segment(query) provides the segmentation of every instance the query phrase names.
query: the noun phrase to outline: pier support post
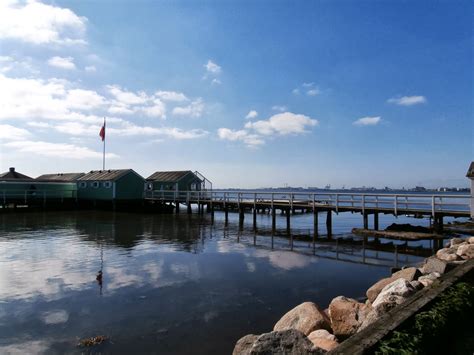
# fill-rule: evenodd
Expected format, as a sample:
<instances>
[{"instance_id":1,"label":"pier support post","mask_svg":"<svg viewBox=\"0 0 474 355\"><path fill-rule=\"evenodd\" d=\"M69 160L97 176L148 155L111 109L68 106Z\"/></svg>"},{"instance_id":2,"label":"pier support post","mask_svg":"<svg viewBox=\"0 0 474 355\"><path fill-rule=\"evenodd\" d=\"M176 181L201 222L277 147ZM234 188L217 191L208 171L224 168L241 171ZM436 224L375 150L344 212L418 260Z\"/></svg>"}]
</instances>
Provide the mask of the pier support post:
<instances>
[{"instance_id":1,"label":"pier support post","mask_svg":"<svg viewBox=\"0 0 474 355\"><path fill-rule=\"evenodd\" d=\"M433 220L433 228L436 233L442 233L443 229L443 216L435 216Z\"/></svg>"},{"instance_id":2,"label":"pier support post","mask_svg":"<svg viewBox=\"0 0 474 355\"><path fill-rule=\"evenodd\" d=\"M272 213L272 232L274 232L276 228L276 212L275 208L272 208L271 215Z\"/></svg>"},{"instance_id":3,"label":"pier support post","mask_svg":"<svg viewBox=\"0 0 474 355\"><path fill-rule=\"evenodd\" d=\"M318 212L314 207L313 209L313 229L314 227L313 234L313 249L315 246L315 242L318 236Z\"/></svg>"},{"instance_id":4,"label":"pier support post","mask_svg":"<svg viewBox=\"0 0 474 355\"><path fill-rule=\"evenodd\" d=\"M332 212L333 211L329 210L327 212L326 222L327 232L327 237L330 238L332 237Z\"/></svg>"},{"instance_id":5,"label":"pier support post","mask_svg":"<svg viewBox=\"0 0 474 355\"><path fill-rule=\"evenodd\" d=\"M178 215L180 211L180 207L179 202L176 202L175 205L176 212Z\"/></svg>"},{"instance_id":6,"label":"pier support post","mask_svg":"<svg viewBox=\"0 0 474 355\"><path fill-rule=\"evenodd\" d=\"M256 230L257 228L257 210L255 207L253 210L253 229Z\"/></svg>"},{"instance_id":7,"label":"pier support post","mask_svg":"<svg viewBox=\"0 0 474 355\"><path fill-rule=\"evenodd\" d=\"M187 213L190 214L192 213L192 210L191 203L188 202L187 207Z\"/></svg>"},{"instance_id":8,"label":"pier support post","mask_svg":"<svg viewBox=\"0 0 474 355\"><path fill-rule=\"evenodd\" d=\"M379 217L378 212L375 212L374 215L374 230L379 230Z\"/></svg>"},{"instance_id":9,"label":"pier support post","mask_svg":"<svg viewBox=\"0 0 474 355\"><path fill-rule=\"evenodd\" d=\"M243 228L244 218L244 211L243 207L240 207L239 210L239 228L241 229Z\"/></svg>"},{"instance_id":10,"label":"pier support post","mask_svg":"<svg viewBox=\"0 0 474 355\"><path fill-rule=\"evenodd\" d=\"M368 215L367 213L363 213L363 227L364 229L368 229Z\"/></svg>"},{"instance_id":11,"label":"pier support post","mask_svg":"<svg viewBox=\"0 0 474 355\"><path fill-rule=\"evenodd\" d=\"M228 206L225 206L224 208L225 210L225 214L224 212L225 216L225 226L229 225L228 224Z\"/></svg>"},{"instance_id":12,"label":"pier support post","mask_svg":"<svg viewBox=\"0 0 474 355\"><path fill-rule=\"evenodd\" d=\"M286 211L286 225L287 233L290 234L291 225L290 224L290 211L289 207Z\"/></svg>"}]
</instances>

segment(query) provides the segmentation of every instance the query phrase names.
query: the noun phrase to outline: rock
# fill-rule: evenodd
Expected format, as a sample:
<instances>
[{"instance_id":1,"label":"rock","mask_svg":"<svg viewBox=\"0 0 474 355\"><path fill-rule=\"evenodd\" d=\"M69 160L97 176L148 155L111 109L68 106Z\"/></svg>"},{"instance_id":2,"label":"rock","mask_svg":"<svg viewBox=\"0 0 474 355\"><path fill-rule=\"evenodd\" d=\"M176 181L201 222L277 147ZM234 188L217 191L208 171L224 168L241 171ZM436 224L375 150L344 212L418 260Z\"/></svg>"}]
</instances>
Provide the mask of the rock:
<instances>
[{"instance_id":1,"label":"rock","mask_svg":"<svg viewBox=\"0 0 474 355\"><path fill-rule=\"evenodd\" d=\"M372 304L374 310L379 313L386 312L388 311L397 305L403 303L409 296L415 292L414 287L406 280L400 278L385 287L380 293Z\"/></svg>"},{"instance_id":2,"label":"rock","mask_svg":"<svg viewBox=\"0 0 474 355\"><path fill-rule=\"evenodd\" d=\"M467 240L469 244L474 244L474 237L471 237L467 239Z\"/></svg>"},{"instance_id":3,"label":"rock","mask_svg":"<svg viewBox=\"0 0 474 355\"><path fill-rule=\"evenodd\" d=\"M398 271L394 273L391 277L382 279L369 288L366 293L368 300L372 303L376 299L378 295L385 286L400 278L402 278L409 282L415 280L422 275L421 271L414 267L409 267Z\"/></svg>"},{"instance_id":4,"label":"rock","mask_svg":"<svg viewBox=\"0 0 474 355\"><path fill-rule=\"evenodd\" d=\"M433 272L433 273L422 276L418 279L419 282L423 284L424 287L430 286L436 279L440 277L440 274L436 272Z\"/></svg>"},{"instance_id":5,"label":"rock","mask_svg":"<svg viewBox=\"0 0 474 355\"><path fill-rule=\"evenodd\" d=\"M443 274L451 270L455 267L455 264L452 264L445 261L441 260L434 256L427 258L423 267L423 270L425 274L429 274L435 272L439 272L437 273Z\"/></svg>"},{"instance_id":6,"label":"rock","mask_svg":"<svg viewBox=\"0 0 474 355\"><path fill-rule=\"evenodd\" d=\"M424 285L419 281L417 280L413 280L415 281L411 281L410 283L413 287L415 290L416 291L423 289Z\"/></svg>"},{"instance_id":7,"label":"rock","mask_svg":"<svg viewBox=\"0 0 474 355\"><path fill-rule=\"evenodd\" d=\"M259 335L256 335L250 334L245 336L238 340L235 346L232 354L235 355L249 355L253 346L253 345L257 339L258 339Z\"/></svg>"},{"instance_id":8,"label":"rock","mask_svg":"<svg viewBox=\"0 0 474 355\"><path fill-rule=\"evenodd\" d=\"M474 258L474 244L464 244L466 245L461 245L457 250L456 254L463 259L465 259L465 260Z\"/></svg>"},{"instance_id":9,"label":"rock","mask_svg":"<svg viewBox=\"0 0 474 355\"><path fill-rule=\"evenodd\" d=\"M315 346L324 350L329 351L333 349L339 345L337 339L334 335L323 329L322 329L312 332L308 337L308 338Z\"/></svg>"},{"instance_id":10,"label":"rock","mask_svg":"<svg viewBox=\"0 0 474 355\"><path fill-rule=\"evenodd\" d=\"M374 309L369 312L358 330L358 332L364 329L368 326L373 323L379 319L382 313L379 313Z\"/></svg>"},{"instance_id":11,"label":"rock","mask_svg":"<svg viewBox=\"0 0 474 355\"><path fill-rule=\"evenodd\" d=\"M452 247L448 248L444 248L437 251L436 256L438 259L450 262L451 261L459 260L460 258L456 253L457 248L453 248Z\"/></svg>"},{"instance_id":12,"label":"rock","mask_svg":"<svg viewBox=\"0 0 474 355\"><path fill-rule=\"evenodd\" d=\"M369 311L369 309L364 303L360 303L353 299L347 298L343 296L338 296L332 300L329 306L329 314L331 322L331 325L333 332L336 336L347 337L355 333L364 320L366 315Z\"/></svg>"},{"instance_id":13,"label":"rock","mask_svg":"<svg viewBox=\"0 0 474 355\"><path fill-rule=\"evenodd\" d=\"M290 329L295 329L301 332L305 335L308 335L315 330L322 329L331 329L330 325L330 321L326 314L315 304L311 302L304 302L286 313L275 325L273 331L280 331Z\"/></svg>"},{"instance_id":14,"label":"rock","mask_svg":"<svg viewBox=\"0 0 474 355\"><path fill-rule=\"evenodd\" d=\"M249 354L253 355L276 354L294 355L303 354L320 354L324 352L314 348L312 343L304 334L297 330L292 329L281 331L274 331L260 335L253 344L249 352L243 354Z\"/></svg>"},{"instance_id":15,"label":"rock","mask_svg":"<svg viewBox=\"0 0 474 355\"><path fill-rule=\"evenodd\" d=\"M450 241L450 247L454 247L455 245L463 243L465 240L461 238L452 238Z\"/></svg>"}]
</instances>

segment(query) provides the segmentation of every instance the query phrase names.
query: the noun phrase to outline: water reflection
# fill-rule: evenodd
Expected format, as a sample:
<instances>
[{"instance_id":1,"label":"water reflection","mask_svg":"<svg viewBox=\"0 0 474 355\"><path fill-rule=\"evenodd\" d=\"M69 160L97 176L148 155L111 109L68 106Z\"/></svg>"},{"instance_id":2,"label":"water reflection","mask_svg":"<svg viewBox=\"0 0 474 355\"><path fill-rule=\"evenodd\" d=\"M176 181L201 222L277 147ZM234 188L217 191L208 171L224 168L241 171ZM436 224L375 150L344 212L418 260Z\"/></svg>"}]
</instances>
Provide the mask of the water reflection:
<instances>
[{"instance_id":1,"label":"water reflection","mask_svg":"<svg viewBox=\"0 0 474 355\"><path fill-rule=\"evenodd\" d=\"M102 334L109 336L114 342L102 346L99 351L119 353L158 351L162 353L230 353L237 338L246 333L268 331L279 317L294 305L307 300L316 301L325 307L332 297L343 294L355 297L362 295L370 284L386 274L393 260L393 254L369 251L364 257L389 261L377 266L360 263L364 251L360 248L319 244L315 253L311 242L295 240L291 250L287 239L267 237L263 228L257 234L245 225L240 230L238 224L229 223L227 227L217 213L214 226L209 219L194 215L147 215L107 212L77 211L76 212L7 214L0 215L0 352L47 353L82 352L76 347L77 339ZM410 256L404 262L409 263L419 259ZM337 260L343 253L348 260ZM102 279L98 279L98 271L102 271Z\"/></svg>"}]
</instances>

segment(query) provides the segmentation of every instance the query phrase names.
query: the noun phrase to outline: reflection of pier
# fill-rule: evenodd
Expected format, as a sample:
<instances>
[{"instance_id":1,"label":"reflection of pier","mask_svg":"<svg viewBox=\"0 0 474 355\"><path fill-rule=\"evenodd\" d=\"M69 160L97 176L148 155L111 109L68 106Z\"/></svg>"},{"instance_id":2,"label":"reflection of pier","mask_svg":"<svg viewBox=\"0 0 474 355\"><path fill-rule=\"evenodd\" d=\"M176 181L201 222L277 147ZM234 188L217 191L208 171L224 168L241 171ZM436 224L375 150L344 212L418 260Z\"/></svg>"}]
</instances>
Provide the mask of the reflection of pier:
<instances>
[{"instance_id":1,"label":"reflection of pier","mask_svg":"<svg viewBox=\"0 0 474 355\"><path fill-rule=\"evenodd\" d=\"M254 234L253 238L243 238L241 233L237 233L237 243L243 243L248 246L252 245L257 248L272 251L283 251L310 256L314 256L325 259L342 261L352 263L383 267L397 267L414 263L409 257L424 257L432 255L432 250L428 248L416 247L411 247L406 244L399 245L391 243L369 242L362 240L355 240L352 238L336 238L332 239L324 238L318 239L317 243L306 242L300 239L295 240L291 237L285 247L281 242L286 240L284 238L275 237L273 233L270 237L266 236L258 238L257 234ZM228 237L225 232L223 237ZM278 240L275 244L275 238Z\"/></svg>"},{"instance_id":2,"label":"reflection of pier","mask_svg":"<svg viewBox=\"0 0 474 355\"><path fill-rule=\"evenodd\" d=\"M318 236L318 221L320 213L326 213L326 224L328 237L332 235L332 214L343 212L360 213L363 217L364 228L369 229L369 216L373 215L373 224L374 230L379 230L379 214L406 215L413 215L419 217L427 216L433 219L434 230L441 231L444 217L470 217L470 195L424 194L342 193L319 192L315 193L236 191L146 191L145 200L153 204L157 203L174 206L175 210L179 212L180 204L186 204L188 213L192 212L191 205L196 205L199 213L204 213L205 208L213 217L215 209L224 211L227 224L229 211L239 212L239 223L243 223L245 212L251 212L253 216L253 225L256 229L257 213L270 213L272 217L272 230L276 230L276 216L278 211L286 217L286 230L290 232L291 220L291 215L297 212L308 213L313 213L314 225L314 238Z\"/></svg>"}]
</instances>

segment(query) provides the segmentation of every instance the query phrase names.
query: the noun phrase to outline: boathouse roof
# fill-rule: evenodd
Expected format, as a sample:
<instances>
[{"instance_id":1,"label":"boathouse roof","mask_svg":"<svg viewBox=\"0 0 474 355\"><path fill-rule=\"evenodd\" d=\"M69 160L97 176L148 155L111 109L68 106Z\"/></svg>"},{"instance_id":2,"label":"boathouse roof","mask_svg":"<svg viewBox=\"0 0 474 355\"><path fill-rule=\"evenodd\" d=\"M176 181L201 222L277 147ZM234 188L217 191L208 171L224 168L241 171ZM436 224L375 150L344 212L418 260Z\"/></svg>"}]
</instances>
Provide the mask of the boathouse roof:
<instances>
[{"instance_id":1,"label":"boathouse roof","mask_svg":"<svg viewBox=\"0 0 474 355\"><path fill-rule=\"evenodd\" d=\"M20 173L16 171L14 167L10 167L8 172L2 173L0 175L0 180L14 181L28 180L32 180L34 179L30 177Z\"/></svg>"},{"instance_id":2,"label":"boathouse roof","mask_svg":"<svg viewBox=\"0 0 474 355\"><path fill-rule=\"evenodd\" d=\"M149 181L160 181L173 182L177 182L189 174L194 174L192 171L188 170L184 171L158 171L149 176L146 180ZM200 180L197 176L195 177Z\"/></svg>"},{"instance_id":3,"label":"boathouse roof","mask_svg":"<svg viewBox=\"0 0 474 355\"><path fill-rule=\"evenodd\" d=\"M472 162L471 163L466 175L469 178L473 178L474 180L474 161Z\"/></svg>"},{"instance_id":4,"label":"boathouse roof","mask_svg":"<svg viewBox=\"0 0 474 355\"><path fill-rule=\"evenodd\" d=\"M79 181L112 181L117 180L126 175L130 173L137 174L135 175L141 176L132 169L116 169L114 170L93 170L77 179Z\"/></svg>"},{"instance_id":5,"label":"boathouse roof","mask_svg":"<svg viewBox=\"0 0 474 355\"><path fill-rule=\"evenodd\" d=\"M40 176L37 177L36 180L46 181L57 182L73 182L77 180L79 178L85 175L84 173L58 173L54 174L44 174Z\"/></svg>"}]
</instances>

